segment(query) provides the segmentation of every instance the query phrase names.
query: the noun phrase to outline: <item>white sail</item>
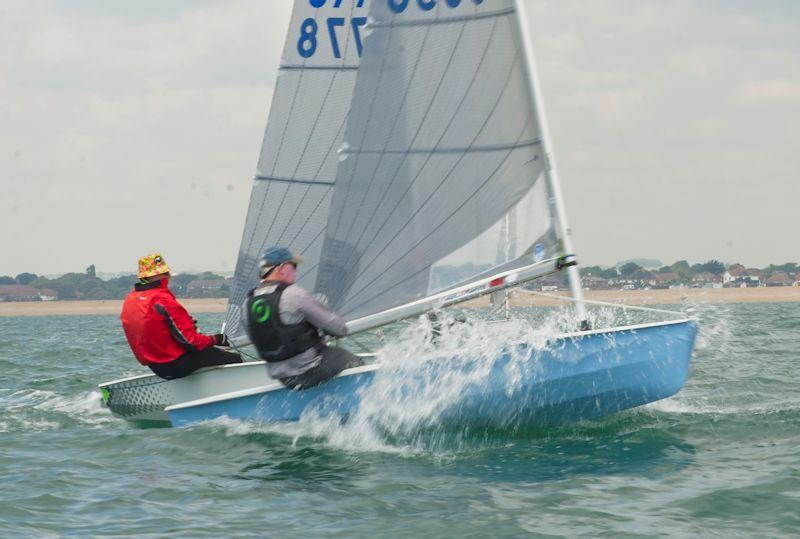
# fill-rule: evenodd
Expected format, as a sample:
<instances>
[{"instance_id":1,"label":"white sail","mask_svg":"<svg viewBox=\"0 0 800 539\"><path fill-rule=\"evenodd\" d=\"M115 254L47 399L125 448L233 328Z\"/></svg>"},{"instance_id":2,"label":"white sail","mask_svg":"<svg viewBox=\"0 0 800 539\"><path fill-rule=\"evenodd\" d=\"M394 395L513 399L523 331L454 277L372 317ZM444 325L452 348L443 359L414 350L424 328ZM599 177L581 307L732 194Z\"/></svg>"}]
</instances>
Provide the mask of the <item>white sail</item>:
<instances>
[{"instance_id":1,"label":"white sail","mask_svg":"<svg viewBox=\"0 0 800 539\"><path fill-rule=\"evenodd\" d=\"M361 317L407 303L498 269L495 259L501 225L516 206L539 206L525 227L526 245L520 245L520 255L503 261L500 266L531 264L535 256L542 260L562 254L548 201L541 139L513 0L415 2L376 0L371 4L369 29L348 122L321 260L317 273L317 290L328 295L332 306L349 318Z\"/></svg>"},{"instance_id":2,"label":"white sail","mask_svg":"<svg viewBox=\"0 0 800 539\"><path fill-rule=\"evenodd\" d=\"M295 4L279 68L279 72L247 214L226 321L226 330L230 336L243 335L240 308L248 290L258 281L258 260L266 246L279 244L305 256L312 268L321 251L338 163L338 151L341 146L362 50L368 4L357 1L336 1L298 0ZM313 270L302 277L300 283L312 289L316 277Z\"/></svg>"},{"instance_id":3,"label":"white sail","mask_svg":"<svg viewBox=\"0 0 800 539\"><path fill-rule=\"evenodd\" d=\"M231 336L242 334L239 309L247 290L257 283L257 258L267 245L285 245L307 260L300 268L300 284L328 298L331 306L352 321L414 303L425 309L425 299L519 267L531 276L553 271L553 261L566 253L546 165L543 136L515 0L298 0L294 11L248 213L226 325ZM513 231L514 249L502 248ZM538 263L548 263L547 270L530 269Z\"/></svg>"}]
</instances>

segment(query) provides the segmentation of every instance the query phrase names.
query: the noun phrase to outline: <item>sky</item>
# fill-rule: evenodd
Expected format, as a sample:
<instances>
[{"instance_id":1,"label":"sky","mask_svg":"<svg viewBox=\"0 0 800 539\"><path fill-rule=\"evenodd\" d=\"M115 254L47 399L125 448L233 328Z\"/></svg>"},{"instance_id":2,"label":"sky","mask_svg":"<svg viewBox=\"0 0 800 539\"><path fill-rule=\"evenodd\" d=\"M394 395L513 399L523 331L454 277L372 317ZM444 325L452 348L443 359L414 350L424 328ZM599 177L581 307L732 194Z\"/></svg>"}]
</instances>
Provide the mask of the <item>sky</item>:
<instances>
[{"instance_id":1,"label":"sky","mask_svg":"<svg viewBox=\"0 0 800 539\"><path fill-rule=\"evenodd\" d=\"M0 274L80 272L93 263L99 272L133 272L139 255L159 250L175 271L233 271L291 7L289 0L138 0L134 2L76 0L0 0ZM526 0L556 160L577 255L583 264L609 264L635 257L702 262L712 258L754 266L800 260L797 219L800 194L800 3L795 0Z\"/></svg>"}]
</instances>

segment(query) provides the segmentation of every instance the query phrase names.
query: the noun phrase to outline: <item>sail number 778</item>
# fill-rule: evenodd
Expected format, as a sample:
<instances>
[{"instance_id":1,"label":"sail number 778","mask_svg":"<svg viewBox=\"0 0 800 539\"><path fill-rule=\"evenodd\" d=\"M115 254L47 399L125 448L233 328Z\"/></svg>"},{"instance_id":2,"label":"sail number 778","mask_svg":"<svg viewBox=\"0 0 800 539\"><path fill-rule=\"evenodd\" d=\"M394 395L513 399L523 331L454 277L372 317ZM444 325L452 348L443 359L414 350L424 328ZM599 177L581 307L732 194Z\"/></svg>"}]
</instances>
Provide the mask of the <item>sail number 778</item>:
<instances>
[{"instance_id":1,"label":"sail number 778","mask_svg":"<svg viewBox=\"0 0 800 539\"><path fill-rule=\"evenodd\" d=\"M307 18L301 23L300 30L300 35L297 45L297 50L301 57L305 58L309 58L313 56L317 50L318 46L318 22L313 18ZM347 19L343 17L330 17L326 19L328 35L330 40L333 56L338 59L342 57L342 49L345 45L344 40L340 41L342 35L346 36L348 32L341 32L340 29L344 29L347 24ZM361 28L367 24L367 17L354 17L349 20L358 56L360 57L362 53L363 47L361 37Z\"/></svg>"}]
</instances>

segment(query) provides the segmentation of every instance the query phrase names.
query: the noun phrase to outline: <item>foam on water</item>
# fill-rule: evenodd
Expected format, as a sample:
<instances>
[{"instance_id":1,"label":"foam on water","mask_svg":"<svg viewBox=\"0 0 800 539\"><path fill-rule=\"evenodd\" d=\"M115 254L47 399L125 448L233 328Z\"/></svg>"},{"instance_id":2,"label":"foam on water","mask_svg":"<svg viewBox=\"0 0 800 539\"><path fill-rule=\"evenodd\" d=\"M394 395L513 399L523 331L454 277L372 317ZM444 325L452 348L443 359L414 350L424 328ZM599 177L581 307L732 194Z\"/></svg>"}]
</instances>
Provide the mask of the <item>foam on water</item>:
<instances>
[{"instance_id":1,"label":"foam on water","mask_svg":"<svg viewBox=\"0 0 800 539\"><path fill-rule=\"evenodd\" d=\"M733 315L729 306L721 304L701 303L697 303L690 306L694 315L700 322L700 330L695 345L696 351L706 350L712 347L716 350L724 350L730 345L733 335L733 325L732 321Z\"/></svg>"},{"instance_id":2,"label":"foam on water","mask_svg":"<svg viewBox=\"0 0 800 539\"><path fill-rule=\"evenodd\" d=\"M205 423L207 427L223 429L227 435L243 435L256 432L277 434L288 437L296 444L308 440L317 440L329 446L348 451L382 452L406 455L429 453L433 445L445 445L452 449L452 441L464 433L440 428L443 416L461 397L467 388L482 385L499 360L503 357L507 393L512 394L522 380L539 366L530 351L544 349L556 336L575 331L579 322L572 307L546 311L520 311L510 320L492 321L473 311L465 322L459 322L449 313L438 313L439 323L435 329L427 317L421 317L408 325L376 351L376 359L381 365L372 383L360 389L361 402L358 410L346 418L335 416L322 417L312 410L305 413L298 422L283 424L260 424L223 419ZM630 309L601 307L589 311L591 327L608 328L654 321L654 314ZM652 409L664 412L681 410L687 414L691 406L680 400ZM526 343L528 348L516 345Z\"/></svg>"},{"instance_id":3,"label":"foam on water","mask_svg":"<svg viewBox=\"0 0 800 539\"><path fill-rule=\"evenodd\" d=\"M110 415L102 405L100 392L94 390L73 395L62 395L54 391L33 389L31 390L19 390L0 397L0 405L5 411L6 419L0 426L0 430L6 430L25 429L38 431L62 428L66 422L76 422L86 425L98 427L119 420Z\"/></svg>"},{"instance_id":4,"label":"foam on water","mask_svg":"<svg viewBox=\"0 0 800 539\"><path fill-rule=\"evenodd\" d=\"M389 342L376 351L376 359L381 365L373 382L360 390L361 402L358 411L346 418L331 416L321 417L313 411L306 412L297 423L274 425L251 425L236 423L215 424L224 427L227 433L248 433L254 430L281 434L291 437L296 442L302 438L319 439L334 447L351 451L378 451L413 455L430 449L430 443L437 443L437 430L445 413L457 402L468 388L483 385L497 362L503 358L507 385L504 390L511 395L523 379L539 366L530 350L542 350L558 335L575 330L579 322L570 308L550 312L547 317L533 320L521 316L509 320L493 321L472 316L464 323L458 322L449 314L439 313L440 325L435 329L427 317L422 317L409 325ZM618 309L602 308L593 312L592 323L595 328L633 322L629 318L622 319ZM452 438L452 433L438 433ZM526 343L528 348L516 345Z\"/></svg>"}]
</instances>

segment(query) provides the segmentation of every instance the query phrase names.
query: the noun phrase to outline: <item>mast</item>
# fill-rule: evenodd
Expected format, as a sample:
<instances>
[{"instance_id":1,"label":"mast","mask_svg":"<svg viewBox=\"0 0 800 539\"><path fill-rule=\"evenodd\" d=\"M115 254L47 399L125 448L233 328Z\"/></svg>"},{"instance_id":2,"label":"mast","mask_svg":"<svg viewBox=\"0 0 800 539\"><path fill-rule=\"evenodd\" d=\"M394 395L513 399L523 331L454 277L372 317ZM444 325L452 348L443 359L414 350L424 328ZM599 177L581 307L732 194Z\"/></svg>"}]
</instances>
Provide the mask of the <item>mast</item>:
<instances>
[{"instance_id":1,"label":"mast","mask_svg":"<svg viewBox=\"0 0 800 539\"><path fill-rule=\"evenodd\" d=\"M574 255L570 228L568 224L555 158L551 144L551 139L535 62L532 43L528 27L528 19L523 0L514 0L517 13L517 19L522 42L522 46L529 74L530 90L542 140L542 145L545 155L544 173L554 203L554 207L564 245L564 252L570 255ZM578 268L574 263L566 269L571 291L580 321L580 328L584 330L589 329L589 325Z\"/></svg>"}]
</instances>

